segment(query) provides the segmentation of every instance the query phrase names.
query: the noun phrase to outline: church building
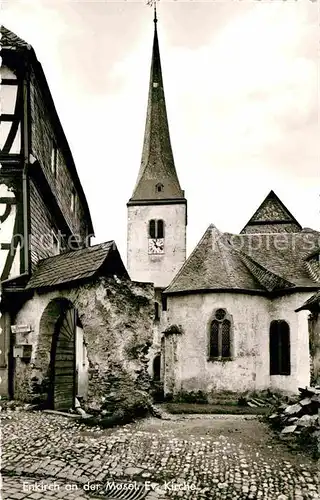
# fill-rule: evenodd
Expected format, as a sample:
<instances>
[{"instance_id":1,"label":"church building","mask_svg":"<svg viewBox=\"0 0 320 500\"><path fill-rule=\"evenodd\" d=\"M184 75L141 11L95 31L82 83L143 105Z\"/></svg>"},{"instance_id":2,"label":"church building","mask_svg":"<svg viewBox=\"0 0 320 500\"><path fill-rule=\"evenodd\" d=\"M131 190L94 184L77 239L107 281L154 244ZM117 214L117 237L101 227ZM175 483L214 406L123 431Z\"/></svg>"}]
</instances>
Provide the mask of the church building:
<instances>
[{"instance_id":1,"label":"church building","mask_svg":"<svg viewBox=\"0 0 320 500\"><path fill-rule=\"evenodd\" d=\"M299 386L308 385L313 371L312 348L309 333L311 319L306 307L300 308L320 287L320 232L302 227L272 190L239 234L224 233L211 224L190 256L186 260L187 200L179 182L172 151L166 108L157 29L157 19L155 14L153 47L146 122L141 164L136 184L128 204L127 263L129 275L134 280L153 282L156 290L154 339L151 355L151 372L156 380L160 378L166 396L174 396L181 392L200 391L209 394L219 391L243 392L268 389L295 392Z\"/></svg>"}]
</instances>

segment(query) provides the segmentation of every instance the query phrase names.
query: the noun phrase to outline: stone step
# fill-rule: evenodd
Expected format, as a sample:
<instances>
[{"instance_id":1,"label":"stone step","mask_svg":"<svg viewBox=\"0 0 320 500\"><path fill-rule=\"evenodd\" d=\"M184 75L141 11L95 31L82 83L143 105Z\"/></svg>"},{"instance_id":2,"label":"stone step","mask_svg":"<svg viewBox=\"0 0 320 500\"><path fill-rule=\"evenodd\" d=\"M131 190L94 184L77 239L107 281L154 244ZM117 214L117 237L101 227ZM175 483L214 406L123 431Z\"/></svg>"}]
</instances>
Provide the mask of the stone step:
<instances>
[{"instance_id":1,"label":"stone step","mask_svg":"<svg viewBox=\"0 0 320 500\"><path fill-rule=\"evenodd\" d=\"M230 399L216 398L214 399L210 399L208 403L208 404L213 405L218 405L237 406L238 404L238 399Z\"/></svg>"}]
</instances>

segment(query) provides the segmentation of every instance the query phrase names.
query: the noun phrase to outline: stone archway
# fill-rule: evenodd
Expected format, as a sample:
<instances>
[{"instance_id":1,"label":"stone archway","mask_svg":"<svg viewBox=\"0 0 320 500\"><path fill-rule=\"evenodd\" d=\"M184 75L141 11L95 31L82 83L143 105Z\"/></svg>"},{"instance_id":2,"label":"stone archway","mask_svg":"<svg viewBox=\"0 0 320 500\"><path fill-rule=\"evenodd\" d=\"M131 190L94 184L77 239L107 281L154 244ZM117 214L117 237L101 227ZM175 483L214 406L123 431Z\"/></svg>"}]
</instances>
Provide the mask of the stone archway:
<instances>
[{"instance_id":1,"label":"stone archway","mask_svg":"<svg viewBox=\"0 0 320 500\"><path fill-rule=\"evenodd\" d=\"M76 392L76 338L77 312L72 302L64 298L55 298L49 302L42 315L40 320L39 331L39 341L35 359L36 375L32 380L34 385L33 392L39 396L44 405L49 408L61 410L67 410L74 407Z\"/></svg>"}]
</instances>

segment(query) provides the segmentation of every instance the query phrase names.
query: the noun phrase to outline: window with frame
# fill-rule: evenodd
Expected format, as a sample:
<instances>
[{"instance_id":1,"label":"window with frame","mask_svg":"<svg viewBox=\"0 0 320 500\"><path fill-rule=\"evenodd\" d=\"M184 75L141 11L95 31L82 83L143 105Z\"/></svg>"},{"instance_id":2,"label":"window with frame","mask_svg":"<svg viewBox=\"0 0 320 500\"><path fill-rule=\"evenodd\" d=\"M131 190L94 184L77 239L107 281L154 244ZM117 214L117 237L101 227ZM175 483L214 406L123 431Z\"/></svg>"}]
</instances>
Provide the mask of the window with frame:
<instances>
[{"instance_id":1,"label":"window with frame","mask_svg":"<svg viewBox=\"0 0 320 500\"><path fill-rule=\"evenodd\" d=\"M164 188L164 185L160 183L159 183L157 184L156 185L156 192L163 192Z\"/></svg>"},{"instance_id":2,"label":"window with frame","mask_svg":"<svg viewBox=\"0 0 320 500\"><path fill-rule=\"evenodd\" d=\"M269 340L270 362L270 375L290 375L291 371L290 350L290 328L288 323L284 320L273 320L270 325Z\"/></svg>"},{"instance_id":3,"label":"window with frame","mask_svg":"<svg viewBox=\"0 0 320 500\"><path fill-rule=\"evenodd\" d=\"M209 358L216 360L225 360L231 358L231 327L232 325L230 316L225 309L217 309L211 322L210 327L209 350Z\"/></svg>"},{"instance_id":4,"label":"window with frame","mask_svg":"<svg viewBox=\"0 0 320 500\"><path fill-rule=\"evenodd\" d=\"M149 221L149 237L153 239L160 239L164 238L164 221L160 219L161 220L157 220L153 219Z\"/></svg>"}]
</instances>

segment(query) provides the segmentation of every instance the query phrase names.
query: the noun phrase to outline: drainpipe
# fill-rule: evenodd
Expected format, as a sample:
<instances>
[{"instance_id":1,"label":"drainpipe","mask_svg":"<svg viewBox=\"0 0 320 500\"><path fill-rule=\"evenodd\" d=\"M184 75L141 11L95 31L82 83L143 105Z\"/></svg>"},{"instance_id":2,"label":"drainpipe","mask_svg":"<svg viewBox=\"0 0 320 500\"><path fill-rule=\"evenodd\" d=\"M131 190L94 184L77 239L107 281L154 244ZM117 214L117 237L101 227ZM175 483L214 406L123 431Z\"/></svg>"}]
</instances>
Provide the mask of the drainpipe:
<instances>
[{"instance_id":1,"label":"drainpipe","mask_svg":"<svg viewBox=\"0 0 320 500\"><path fill-rule=\"evenodd\" d=\"M21 274L29 274L30 270L29 247L29 216L28 177L29 155L29 86L28 82L29 72L28 60L24 67L23 80L22 84L23 88L22 117L22 138L23 160L22 185L23 224L23 258L24 262L23 271ZM10 319L7 323L9 330L8 374L8 390L10 399L14 399L14 387L15 361L13 357L13 347L15 343L15 337L11 330L11 314L9 310L8 312Z\"/></svg>"},{"instance_id":2,"label":"drainpipe","mask_svg":"<svg viewBox=\"0 0 320 500\"><path fill-rule=\"evenodd\" d=\"M29 75L29 66L27 62L23 77L23 122L22 126L23 130L23 167L22 182L23 204L23 234L24 238L23 242L24 258L24 273L29 274L30 270L29 245L29 200L28 177L29 155L29 85L28 81Z\"/></svg>"}]
</instances>

